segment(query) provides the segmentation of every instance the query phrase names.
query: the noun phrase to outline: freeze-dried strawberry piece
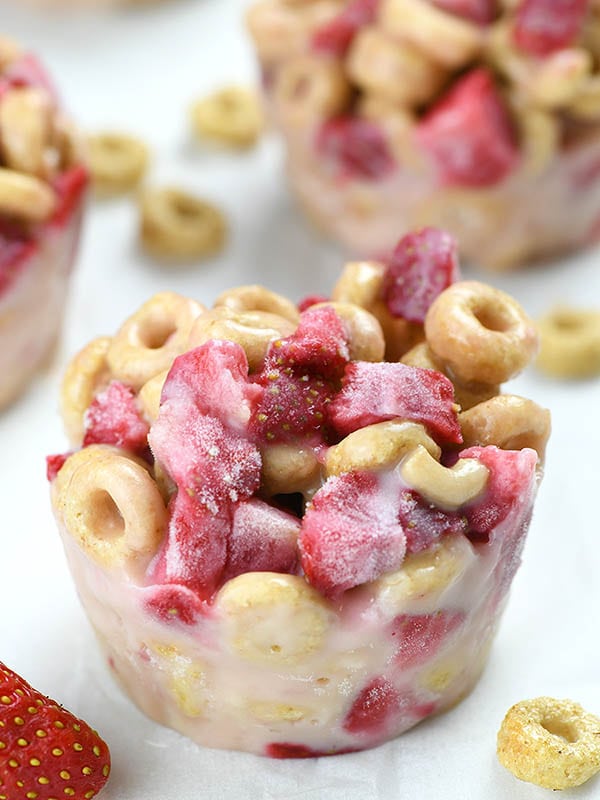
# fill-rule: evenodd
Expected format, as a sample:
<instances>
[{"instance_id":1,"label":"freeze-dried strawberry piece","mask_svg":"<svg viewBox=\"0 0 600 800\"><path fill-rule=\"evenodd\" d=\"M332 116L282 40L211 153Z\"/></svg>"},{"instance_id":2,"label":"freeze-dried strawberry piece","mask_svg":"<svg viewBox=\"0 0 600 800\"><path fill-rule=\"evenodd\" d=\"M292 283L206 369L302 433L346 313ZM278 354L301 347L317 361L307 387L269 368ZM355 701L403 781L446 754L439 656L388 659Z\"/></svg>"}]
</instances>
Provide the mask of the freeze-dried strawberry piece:
<instances>
[{"instance_id":1,"label":"freeze-dried strawberry piece","mask_svg":"<svg viewBox=\"0 0 600 800\"><path fill-rule=\"evenodd\" d=\"M375 579L385 572L400 568L407 547L404 532L398 520L399 480L395 474L380 475L364 472L350 472L329 479L315 495L304 516L299 541L302 567L309 582L326 596L334 596L350 588Z\"/></svg>"},{"instance_id":2,"label":"freeze-dried strawberry piece","mask_svg":"<svg viewBox=\"0 0 600 800\"><path fill-rule=\"evenodd\" d=\"M584 20L590 5L589 0L521 0L516 11L513 30L513 37L516 44L520 49L534 56L545 56L574 44L580 35Z\"/></svg>"},{"instance_id":3,"label":"freeze-dried strawberry piece","mask_svg":"<svg viewBox=\"0 0 600 800\"><path fill-rule=\"evenodd\" d=\"M433 0L434 5L443 10L461 17L467 20L483 25L488 24L494 20L497 15L497 4L496 0Z\"/></svg>"},{"instance_id":4,"label":"freeze-dried strawberry piece","mask_svg":"<svg viewBox=\"0 0 600 800\"><path fill-rule=\"evenodd\" d=\"M536 452L529 448L514 451L502 450L494 446L468 448L459 454L459 458L475 458L489 469L489 476L484 496L462 509L469 525L469 536L478 541L494 540L499 533L493 530L507 518L515 513L526 515L527 507L532 505L536 478L536 466L538 458Z\"/></svg>"},{"instance_id":5,"label":"freeze-dried strawberry piece","mask_svg":"<svg viewBox=\"0 0 600 800\"><path fill-rule=\"evenodd\" d=\"M429 307L439 294L454 282L460 279L457 242L450 234L435 228L429 227L408 234L400 240L388 262L382 286L383 299L392 315L417 323L423 323Z\"/></svg>"},{"instance_id":6,"label":"freeze-dried strawberry piece","mask_svg":"<svg viewBox=\"0 0 600 800\"><path fill-rule=\"evenodd\" d=\"M0 295L8 290L20 269L36 252L38 245L25 230L22 226L8 220L0 219Z\"/></svg>"},{"instance_id":7,"label":"freeze-dried strawberry piece","mask_svg":"<svg viewBox=\"0 0 600 800\"><path fill-rule=\"evenodd\" d=\"M494 185L506 177L515 167L519 159L518 140L507 108L496 86L492 75L485 67L473 70L458 80L429 111L422 119L417 129L417 139L420 145L430 156L437 169L441 182L447 185L479 187Z\"/></svg>"},{"instance_id":8,"label":"freeze-dried strawberry piece","mask_svg":"<svg viewBox=\"0 0 600 800\"><path fill-rule=\"evenodd\" d=\"M464 621L466 615L462 612L446 611L440 611L430 614L403 614L396 617L390 625L389 632L393 638L396 646L395 663L403 669L408 669L421 664L435 656L448 637L459 628Z\"/></svg>"},{"instance_id":9,"label":"freeze-dried strawberry piece","mask_svg":"<svg viewBox=\"0 0 600 800\"><path fill-rule=\"evenodd\" d=\"M424 424L433 438L442 443L460 443L462 438L454 400L454 387L447 377L436 371L390 362L371 363L363 362L353 362L346 367L342 388L328 407L328 419L338 433L344 436L358 429L374 423L400 418Z\"/></svg>"},{"instance_id":10,"label":"freeze-dried strawberry piece","mask_svg":"<svg viewBox=\"0 0 600 800\"><path fill-rule=\"evenodd\" d=\"M135 453L143 453L147 450L149 426L142 416L133 390L121 382L113 380L105 390L96 396L86 411L84 418L85 433L83 440L83 447L93 444L108 444L123 448Z\"/></svg>"},{"instance_id":11,"label":"freeze-dried strawberry piece","mask_svg":"<svg viewBox=\"0 0 600 800\"><path fill-rule=\"evenodd\" d=\"M331 299L323 295L314 294L316 295L309 295L303 298L298 302L297 306L299 311L303 312L307 310L311 307L320 303L327 302Z\"/></svg>"},{"instance_id":12,"label":"freeze-dried strawberry piece","mask_svg":"<svg viewBox=\"0 0 600 800\"><path fill-rule=\"evenodd\" d=\"M225 426L239 432L244 432L251 415L262 393L261 386L248 382L248 361L243 348L238 344L230 341L210 340L204 344L179 356L175 359L165 382L161 397L161 405L168 402L172 408L173 404L185 402L193 405L198 413L218 418Z\"/></svg>"},{"instance_id":13,"label":"freeze-dried strawberry piece","mask_svg":"<svg viewBox=\"0 0 600 800\"><path fill-rule=\"evenodd\" d=\"M344 116L325 121L319 129L316 139L316 148L328 163L334 175L342 179L356 179L370 181L382 180L394 170L396 165L381 129L371 121L357 117Z\"/></svg>"},{"instance_id":14,"label":"freeze-dried strawberry piece","mask_svg":"<svg viewBox=\"0 0 600 800\"><path fill-rule=\"evenodd\" d=\"M384 735L391 732L393 726L402 718L421 719L433 713L436 704L428 702L419 702L411 692L401 692L384 678L380 677L371 681L359 694L343 722L343 729L354 734Z\"/></svg>"},{"instance_id":15,"label":"freeze-dried strawberry piece","mask_svg":"<svg viewBox=\"0 0 600 800\"><path fill-rule=\"evenodd\" d=\"M86 168L81 165L77 165L66 171L55 176L52 181L52 186L57 196L57 206L51 219L49 224L61 226L70 219L75 208L79 207L82 199L82 196L89 183L89 174Z\"/></svg>"},{"instance_id":16,"label":"freeze-dried strawberry piece","mask_svg":"<svg viewBox=\"0 0 600 800\"><path fill-rule=\"evenodd\" d=\"M195 406L189 403L169 400L161 406L158 418L153 425L149 437L149 442L155 457L162 463L179 488L181 492L193 497L197 503L216 515L222 507L251 496L260 486L261 456L254 444L225 427L218 419L199 414Z\"/></svg>"},{"instance_id":17,"label":"freeze-dried strawberry piece","mask_svg":"<svg viewBox=\"0 0 600 800\"><path fill-rule=\"evenodd\" d=\"M307 371L314 375L335 379L342 376L345 365L349 362L348 335L345 324L332 307L324 306L317 308L309 308L301 314L299 325L294 333L286 338L271 343L266 359L265 370L273 368L290 368L300 374Z\"/></svg>"},{"instance_id":18,"label":"freeze-dried strawberry piece","mask_svg":"<svg viewBox=\"0 0 600 800\"><path fill-rule=\"evenodd\" d=\"M316 51L338 56L343 56L347 50L357 32L363 27L370 24L374 21L379 4L379 0L352 0L339 14L316 31L313 36L312 45Z\"/></svg>"},{"instance_id":19,"label":"freeze-dried strawberry piece","mask_svg":"<svg viewBox=\"0 0 600 800\"><path fill-rule=\"evenodd\" d=\"M155 617L164 623L171 624L179 622L189 626L194 625L203 614L203 605L196 593L184 586L173 584L165 584L158 586L153 586L143 592L143 605L146 612L150 615Z\"/></svg>"},{"instance_id":20,"label":"freeze-dried strawberry piece","mask_svg":"<svg viewBox=\"0 0 600 800\"><path fill-rule=\"evenodd\" d=\"M354 748L346 748L338 750L321 751L312 749L304 745L291 743L274 742L267 744L265 751L265 755L278 759L302 759L344 754L356 752Z\"/></svg>"},{"instance_id":21,"label":"freeze-dried strawberry piece","mask_svg":"<svg viewBox=\"0 0 600 800\"><path fill-rule=\"evenodd\" d=\"M427 549L444 536L451 535L466 534L468 526L466 518L458 513L441 510L434 505L425 501L417 492L410 490L405 490L400 494L399 509L399 519L406 534L407 554L418 553Z\"/></svg>"},{"instance_id":22,"label":"freeze-dried strawberry piece","mask_svg":"<svg viewBox=\"0 0 600 800\"><path fill-rule=\"evenodd\" d=\"M182 585L197 593L200 598L207 599L211 597L218 585L226 563L227 553L227 542L232 524L231 517L227 509L221 509L218 514L214 514L181 489L170 502L168 532L161 549L149 569L149 579L156 584L176 583Z\"/></svg>"},{"instance_id":23,"label":"freeze-dried strawberry piece","mask_svg":"<svg viewBox=\"0 0 600 800\"><path fill-rule=\"evenodd\" d=\"M30 54L24 54L11 63L4 67L2 75L0 77L0 98L7 91L14 88L27 87L38 87L46 90L55 102L57 101L57 94L55 88L46 72L36 57Z\"/></svg>"},{"instance_id":24,"label":"freeze-dried strawberry piece","mask_svg":"<svg viewBox=\"0 0 600 800\"><path fill-rule=\"evenodd\" d=\"M63 468L64 464L71 454L71 452L66 452L68 453L50 455L46 457L46 476L48 481L50 482L54 481L59 471Z\"/></svg>"},{"instance_id":25,"label":"freeze-dried strawberry piece","mask_svg":"<svg viewBox=\"0 0 600 800\"><path fill-rule=\"evenodd\" d=\"M298 565L297 539L300 529L300 521L295 517L256 498L237 504L233 513L232 527L229 537L227 563L222 580L228 580L242 573L253 571L264 571L286 573L295 573Z\"/></svg>"}]
</instances>

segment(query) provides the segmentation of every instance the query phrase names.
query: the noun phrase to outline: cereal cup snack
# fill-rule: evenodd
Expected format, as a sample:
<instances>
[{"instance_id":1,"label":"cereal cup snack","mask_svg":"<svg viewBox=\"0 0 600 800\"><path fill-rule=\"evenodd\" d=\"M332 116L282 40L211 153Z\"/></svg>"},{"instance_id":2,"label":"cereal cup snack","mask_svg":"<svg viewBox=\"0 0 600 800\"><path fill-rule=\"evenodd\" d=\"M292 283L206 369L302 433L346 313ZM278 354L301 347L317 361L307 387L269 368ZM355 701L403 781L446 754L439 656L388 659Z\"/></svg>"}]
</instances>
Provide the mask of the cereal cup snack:
<instances>
[{"instance_id":1,"label":"cereal cup snack","mask_svg":"<svg viewBox=\"0 0 600 800\"><path fill-rule=\"evenodd\" d=\"M364 257L385 253L395 243L399 224L407 230L424 225L439 225L457 235L464 256L487 267L503 269L578 248L599 238L600 226L600 75L596 72L600 49L600 6L587 0L566 3L545 0L258 0L249 11L248 24L260 61L268 108L286 143L288 172L297 200L318 227Z\"/></svg>"},{"instance_id":2,"label":"cereal cup snack","mask_svg":"<svg viewBox=\"0 0 600 800\"><path fill-rule=\"evenodd\" d=\"M202 744L279 757L324 755L369 748L454 705L471 690L482 670L521 555L549 431L548 412L526 399L498 393L500 384L523 368L536 349L535 329L518 304L507 295L475 282L457 282L456 256L448 237L429 230L415 236L438 236L449 248L426 251L428 262L421 261L421 297L384 329L365 304L342 299L297 306L260 286L241 286L221 294L210 309L171 292L155 296L123 324L115 336L96 339L75 357L63 381L62 410L73 452L48 460L54 510L74 579L111 671L143 711ZM419 339L425 366L401 362L397 355ZM462 412L451 377L472 406ZM348 289L350 265L337 285Z\"/></svg>"},{"instance_id":3,"label":"cereal cup snack","mask_svg":"<svg viewBox=\"0 0 600 800\"><path fill-rule=\"evenodd\" d=\"M0 408L6 406L19 395L52 352L59 332L71 269L77 245L87 177L77 136L70 122L62 113L54 89L36 58L21 51L17 45L0 37Z\"/></svg>"}]
</instances>

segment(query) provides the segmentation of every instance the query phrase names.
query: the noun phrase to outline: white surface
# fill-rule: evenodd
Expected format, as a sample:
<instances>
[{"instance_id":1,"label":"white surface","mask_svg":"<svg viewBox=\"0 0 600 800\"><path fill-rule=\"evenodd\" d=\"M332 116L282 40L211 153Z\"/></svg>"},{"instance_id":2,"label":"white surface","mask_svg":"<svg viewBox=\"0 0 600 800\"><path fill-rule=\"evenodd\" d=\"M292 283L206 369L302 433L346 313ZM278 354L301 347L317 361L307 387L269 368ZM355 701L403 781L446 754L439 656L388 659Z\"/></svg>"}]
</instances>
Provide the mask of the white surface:
<instances>
[{"instance_id":1,"label":"white surface","mask_svg":"<svg viewBox=\"0 0 600 800\"><path fill-rule=\"evenodd\" d=\"M112 749L113 774L102 800L220 800L224 798L302 798L318 800L430 800L534 800L549 796L546 791L517 781L495 761L495 734L506 709L518 699L545 694L575 699L600 714L600 580L600 526L598 519L600 428L600 380L569 384L545 380L531 371L510 387L553 409L554 429L547 469L520 572L488 668L474 693L452 712L424 723L399 739L370 752L313 761L269 761L244 754L202 749L145 719L115 687L101 661L71 583L50 512L43 456L66 448L56 407L59 377L68 356L95 335L112 332L133 309L155 291L168 287L208 301L229 285L257 280L295 296L331 289L342 255L316 238L294 214L281 176L280 155L275 142L265 141L250 155L234 156L201 148L188 138L185 110L192 97L230 80L249 80L254 69L240 21L244 0L183 0L152 9L104 16L45 16L0 5L0 27L31 45L50 65L69 106L89 129L111 126L140 133L155 149L152 179L186 185L221 203L231 220L232 242L222 258L188 271L163 271L135 251L135 211L128 200L92 207L73 288L63 345L52 371L38 382L20 404L0 418L0 497L3 513L0 529L0 658L98 728ZM493 281L518 296L533 315L559 299L600 307L600 273L595 252L571 261ZM561 797L600 798L599 778Z\"/></svg>"}]
</instances>

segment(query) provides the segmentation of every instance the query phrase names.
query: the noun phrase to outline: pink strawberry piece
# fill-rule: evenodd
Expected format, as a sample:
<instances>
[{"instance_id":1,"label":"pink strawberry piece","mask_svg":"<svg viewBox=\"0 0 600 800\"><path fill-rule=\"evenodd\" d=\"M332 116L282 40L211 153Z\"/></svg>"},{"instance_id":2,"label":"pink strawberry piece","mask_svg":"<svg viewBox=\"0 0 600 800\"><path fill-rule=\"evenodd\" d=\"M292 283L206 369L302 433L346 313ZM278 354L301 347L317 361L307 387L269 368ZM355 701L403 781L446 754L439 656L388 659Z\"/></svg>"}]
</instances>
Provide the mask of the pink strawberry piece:
<instances>
[{"instance_id":1,"label":"pink strawberry piece","mask_svg":"<svg viewBox=\"0 0 600 800\"><path fill-rule=\"evenodd\" d=\"M492 75L486 68L477 68L460 78L423 118L417 129L417 139L420 145L430 156L443 183L450 186L492 186L507 177L517 165L519 158L518 142L515 129L506 106L497 89Z\"/></svg>"},{"instance_id":2,"label":"pink strawberry piece","mask_svg":"<svg viewBox=\"0 0 600 800\"><path fill-rule=\"evenodd\" d=\"M365 472L353 472L330 478L315 495L304 516L299 541L302 567L308 581L324 595L333 597L353 587L375 579L385 572L399 568L404 557L406 545L404 532L398 521L399 483L396 475L377 475Z\"/></svg>"},{"instance_id":3,"label":"pink strawberry piece","mask_svg":"<svg viewBox=\"0 0 600 800\"><path fill-rule=\"evenodd\" d=\"M403 669L408 669L422 664L434 657L452 634L457 631L464 622L465 616L463 612L445 611L440 611L432 614L400 615L394 619L390 626L389 633L394 639L397 649L394 662Z\"/></svg>"},{"instance_id":4,"label":"pink strawberry piece","mask_svg":"<svg viewBox=\"0 0 600 800\"><path fill-rule=\"evenodd\" d=\"M51 220L52 225L61 226L70 220L74 211L80 207L83 200L83 196L89 184L89 173L84 166L79 165L59 174L53 179L52 184L57 196L57 207Z\"/></svg>"},{"instance_id":5,"label":"pink strawberry piece","mask_svg":"<svg viewBox=\"0 0 600 800\"><path fill-rule=\"evenodd\" d=\"M5 67L0 78L0 98L7 91L13 88L26 87L39 87L46 90L53 100L57 101L57 94L54 86L50 80L46 72L36 57L30 54L24 54L15 61Z\"/></svg>"},{"instance_id":6,"label":"pink strawberry piece","mask_svg":"<svg viewBox=\"0 0 600 800\"><path fill-rule=\"evenodd\" d=\"M107 745L88 724L36 690L12 670L0 663L0 769L0 796L12 800L24 800L30 798L49 800L60 797L91 798L100 792L108 780L111 760Z\"/></svg>"},{"instance_id":7,"label":"pink strawberry piece","mask_svg":"<svg viewBox=\"0 0 600 800\"><path fill-rule=\"evenodd\" d=\"M112 381L106 389L95 397L85 414L84 421L85 432L83 442L84 447L93 444L108 444L123 448L135 453L143 453L147 450L149 426L147 422L143 419L134 393L132 389L119 381Z\"/></svg>"},{"instance_id":8,"label":"pink strawberry piece","mask_svg":"<svg viewBox=\"0 0 600 800\"><path fill-rule=\"evenodd\" d=\"M168 404L170 408L179 405L194 406L195 412L220 419L224 426L240 433L245 433L251 415L262 394L260 385L248 382L248 363L243 347L231 341L210 340L204 344L177 357L173 363L164 385L160 404Z\"/></svg>"},{"instance_id":9,"label":"pink strawberry piece","mask_svg":"<svg viewBox=\"0 0 600 800\"><path fill-rule=\"evenodd\" d=\"M329 298L323 295L314 294L316 295L309 295L300 300L297 305L299 311L303 312L307 310L311 307L320 303L329 301Z\"/></svg>"},{"instance_id":10,"label":"pink strawberry piece","mask_svg":"<svg viewBox=\"0 0 600 800\"><path fill-rule=\"evenodd\" d=\"M383 297L391 314L416 323L423 323L429 307L439 294L454 282L460 279L457 244L453 237L439 229L428 227L417 232L409 233L400 240L388 262L382 289Z\"/></svg>"},{"instance_id":11,"label":"pink strawberry piece","mask_svg":"<svg viewBox=\"0 0 600 800\"><path fill-rule=\"evenodd\" d=\"M394 171L396 165L381 129L371 121L357 117L345 116L325 121L317 132L316 147L327 163L333 175L341 179L354 179L368 181L376 181L384 178Z\"/></svg>"},{"instance_id":12,"label":"pink strawberry piece","mask_svg":"<svg viewBox=\"0 0 600 800\"><path fill-rule=\"evenodd\" d=\"M465 534L468 528L466 518L456 512L450 512L444 511L425 501L417 492L406 490L400 494L399 519L406 535L407 554L419 553L429 548L444 536L452 535Z\"/></svg>"},{"instance_id":13,"label":"pink strawberry piece","mask_svg":"<svg viewBox=\"0 0 600 800\"><path fill-rule=\"evenodd\" d=\"M419 703L411 692L401 692L384 678L380 677L374 679L361 691L344 720L343 729L350 733L360 735L379 736L388 734L405 718L417 720L430 715L435 709L434 702Z\"/></svg>"},{"instance_id":14,"label":"pink strawberry piece","mask_svg":"<svg viewBox=\"0 0 600 800\"><path fill-rule=\"evenodd\" d=\"M434 5L443 10L461 17L469 21L484 25L491 23L497 15L497 4L496 0L433 0Z\"/></svg>"},{"instance_id":15,"label":"pink strawberry piece","mask_svg":"<svg viewBox=\"0 0 600 800\"><path fill-rule=\"evenodd\" d=\"M228 540L227 564L222 580L228 580L240 574L253 571L267 571L293 574L297 571L298 561L297 541L300 529L300 521L295 517L256 498L241 502L234 508L232 528Z\"/></svg>"},{"instance_id":16,"label":"pink strawberry piece","mask_svg":"<svg viewBox=\"0 0 600 800\"><path fill-rule=\"evenodd\" d=\"M215 514L232 503L250 497L260 486L261 456L255 445L228 429L216 418L201 415L193 405L169 400L162 405L157 419L153 425L149 437L149 442L155 457L164 465L182 493L194 498L195 502Z\"/></svg>"},{"instance_id":17,"label":"pink strawberry piece","mask_svg":"<svg viewBox=\"0 0 600 800\"><path fill-rule=\"evenodd\" d=\"M46 457L46 476L48 481L50 482L54 481L56 477L71 453L67 452L68 453L50 455Z\"/></svg>"},{"instance_id":18,"label":"pink strawberry piece","mask_svg":"<svg viewBox=\"0 0 600 800\"><path fill-rule=\"evenodd\" d=\"M227 553L227 543L232 524L230 515L226 509L222 509L218 514L214 514L183 491L179 491L169 505L169 521L168 532L162 547L150 568L148 577L153 582L159 584L169 583L180 584L195 592L202 599L209 599L217 588L226 563Z\"/></svg>"},{"instance_id":19,"label":"pink strawberry piece","mask_svg":"<svg viewBox=\"0 0 600 800\"><path fill-rule=\"evenodd\" d=\"M323 751L315 750L304 745L291 743L272 742L268 744L265 749L265 755L278 759L303 759L345 754L355 752L355 749L347 748L336 750Z\"/></svg>"},{"instance_id":20,"label":"pink strawberry piece","mask_svg":"<svg viewBox=\"0 0 600 800\"><path fill-rule=\"evenodd\" d=\"M315 50L330 55L343 56L349 47L356 33L363 27L370 24L374 21L379 4L379 0L352 0L341 12L329 22L317 30L313 36L312 45Z\"/></svg>"},{"instance_id":21,"label":"pink strawberry piece","mask_svg":"<svg viewBox=\"0 0 600 800\"><path fill-rule=\"evenodd\" d=\"M346 325L331 306L309 308L301 314L299 325L294 333L290 336L272 343L267 355L265 369L276 368L290 368L298 372L305 372L331 379L340 378L349 359L348 336Z\"/></svg>"},{"instance_id":22,"label":"pink strawberry piece","mask_svg":"<svg viewBox=\"0 0 600 800\"><path fill-rule=\"evenodd\" d=\"M26 230L15 223L4 219L0 219L0 296L9 289L22 267L36 252L38 244Z\"/></svg>"},{"instance_id":23,"label":"pink strawberry piece","mask_svg":"<svg viewBox=\"0 0 600 800\"><path fill-rule=\"evenodd\" d=\"M173 624L179 622L188 626L194 625L203 614L203 605L196 593L186 587L175 584L165 584L158 586L153 586L143 592L143 603L145 612L166 624Z\"/></svg>"},{"instance_id":24,"label":"pink strawberry piece","mask_svg":"<svg viewBox=\"0 0 600 800\"><path fill-rule=\"evenodd\" d=\"M579 37L590 4L588 0L521 0L517 7L513 31L513 37L516 44L523 51L534 56L543 57L574 44Z\"/></svg>"},{"instance_id":25,"label":"pink strawberry piece","mask_svg":"<svg viewBox=\"0 0 600 800\"><path fill-rule=\"evenodd\" d=\"M450 380L437 371L408 366L401 363L387 362L376 363L354 362L346 367L342 388L327 409L329 421L340 435L344 436L358 429L374 423L395 419L404 419L423 424L435 440L441 443L460 443L462 438L454 401L454 389Z\"/></svg>"}]
</instances>

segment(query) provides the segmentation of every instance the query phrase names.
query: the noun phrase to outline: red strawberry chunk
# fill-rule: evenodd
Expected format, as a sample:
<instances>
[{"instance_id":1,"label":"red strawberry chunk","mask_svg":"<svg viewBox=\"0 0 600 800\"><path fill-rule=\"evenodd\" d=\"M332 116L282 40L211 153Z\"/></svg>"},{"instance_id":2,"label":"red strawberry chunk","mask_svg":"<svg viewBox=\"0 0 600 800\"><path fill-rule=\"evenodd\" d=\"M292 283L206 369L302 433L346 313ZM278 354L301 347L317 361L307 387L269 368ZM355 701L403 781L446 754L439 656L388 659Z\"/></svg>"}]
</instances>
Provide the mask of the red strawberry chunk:
<instances>
[{"instance_id":1,"label":"red strawberry chunk","mask_svg":"<svg viewBox=\"0 0 600 800\"><path fill-rule=\"evenodd\" d=\"M0 98L7 91L13 88L24 87L39 87L46 90L56 103L57 98L57 94L55 89L46 72L36 57L30 54L25 54L4 68L2 75L0 77Z\"/></svg>"},{"instance_id":2,"label":"red strawberry chunk","mask_svg":"<svg viewBox=\"0 0 600 800\"><path fill-rule=\"evenodd\" d=\"M148 438L149 426L142 416L137 404L136 398L132 389L119 381L112 381L106 389L95 397L85 414L84 421L85 432L83 442L84 447L93 444L108 444L123 448L135 453L145 452L148 446Z\"/></svg>"},{"instance_id":3,"label":"red strawberry chunk","mask_svg":"<svg viewBox=\"0 0 600 800\"><path fill-rule=\"evenodd\" d=\"M428 152L438 172L441 181L447 185L478 187L494 185L504 179L516 166L519 159L518 143L514 127L506 106L496 87L492 74L486 68L477 68L460 78L423 118L417 129L417 139L422 148Z\"/></svg>"},{"instance_id":4,"label":"red strawberry chunk","mask_svg":"<svg viewBox=\"0 0 600 800\"><path fill-rule=\"evenodd\" d=\"M299 542L302 567L309 582L326 596L333 596L378 577L383 573L397 569L402 563L406 547L405 535L398 520L399 480L395 474L380 475L364 472L350 472L329 479L315 495L303 518Z\"/></svg>"},{"instance_id":5,"label":"red strawberry chunk","mask_svg":"<svg viewBox=\"0 0 600 800\"><path fill-rule=\"evenodd\" d=\"M356 749L347 748L336 750L323 751L315 750L304 745L291 743L272 742L268 744L265 749L265 754L271 758L282 759L288 758L301 759L312 758L356 752Z\"/></svg>"},{"instance_id":6,"label":"red strawberry chunk","mask_svg":"<svg viewBox=\"0 0 600 800\"><path fill-rule=\"evenodd\" d=\"M164 465L182 493L194 498L195 502L215 514L222 508L252 495L260 486L261 456L255 445L228 429L216 418L200 415L194 406L175 401L168 401L161 406L158 418L153 425L149 437L150 444L155 457Z\"/></svg>"},{"instance_id":7,"label":"red strawberry chunk","mask_svg":"<svg viewBox=\"0 0 600 800\"><path fill-rule=\"evenodd\" d=\"M338 15L315 32L312 42L313 48L317 51L331 55L343 56L349 47L356 33L363 27L374 21L379 4L379 0L352 0Z\"/></svg>"},{"instance_id":8,"label":"red strawberry chunk","mask_svg":"<svg viewBox=\"0 0 600 800\"><path fill-rule=\"evenodd\" d=\"M170 502L168 532L162 547L149 570L149 579L155 583L169 583L182 584L198 594L201 599L209 599L219 584L226 563L227 553L227 542L232 525L230 515L226 509L214 514L182 490Z\"/></svg>"},{"instance_id":9,"label":"red strawberry chunk","mask_svg":"<svg viewBox=\"0 0 600 800\"><path fill-rule=\"evenodd\" d=\"M534 56L542 57L574 44L580 35L584 20L589 8L589 0L521 0L516 11L513 32L514 41L520 49Z\"/></svg>"},{"instance_id":10,"label":"red strawberry chunk","mask_svg":"<svg viewBox=\"0 0 600 800\"><path fill-rule=\"evenodd\" d=\"M442 443L460 443L462 439L454 401L454 389L450 380L437 371L408 366L401 363L385 362L377 363L353 362L346 367L342 388L328 408L328 418L337 432L344 436L358 429L374 423L400 418L424 424L433 438Z\"/></svg>"},{"instance_id":11,"label":"red strawberry chunk","mask_svg":"<svg viewBox=\"0 0 600 800\"><path fill-rule=\"evenodd\" d=\"M52 180L52 185L57 195L58 205L51 219L51 223L58 226L65 224L71 217L73 213L82 203L84 193L89 183L89 174L87 170L84 166L80 165L71 168L65 172L58 175Z\"/></svg>"},{"instance_id":12,"label":"red strawberry chunk","mask_svg":"<svg viewBox=\"0 0 600 800\"><path fill-rule=\"evenodd\" d=\"M304 312L312 306L320 303L327 302L331 299L323 295L313 294L315 295L309 295L300 300L297 305L299 312Z\"/></svg>"},{"instance_id":13,"label":"red strawberry chunk","mask_svg":"<svg viewBox=\"0 0 600 800\"><path fill-rule=\"evenodd\" d=\"M0 296L9 289L23 265L34 255L38 247L37 243L21 226L4 219L0 219Z\"/></svg>"},{"instance_id":14,"label":"red strawberry chunk","mask_svg":"<svg viewBox=\"0 0 600 800\"><path fill-rule=\"evenodd\" d=\"M40 800L70 796L77 798L91 797L97 794L107 782L110 771L110 755L107 745L88 724L33 688L12 670L0 662L0 736L3 746L0 750L0 795L13 800L36 798Z\"/></svg>"},{"instance_id":15,"label":"red strawberry chunk","mask_svg":"<svg viewBox=\"0 0 600 800\"><path fill-rule=\"evenodd\" d=\"M497 4L496 0L433 0L434 5L443 10L461 17L467 20L483 25L491 23L497 15Z\"/></svg>"},{"instance_id":16,"label":"red strawberry chunk","mask_svg":"<svg viewBox=\"0 0 600 800\"><path fill-rule=\"evenodd\" d=\"M316 139L316 148L327 162L332 173L340 179L353 179L369 181L376 181L387 177L395 168L395 162L382 131L375 123L358 117L345 116L325 121L319 129Z\"/></svg>"},{"instance_id":17,"label":"red strawberry chunk","mask_svg":"<svg viewBox=\"0 0 600 800\"><path fill-rule=\"evenodd\" d=\"M458 513L441 510L434 505L426 502L416 491L406 490L400 494L399 519L405 532L407 547L407 554L418 553L429 548L444 536L451 535L466 534L468 526L466 518Z\"/></svg>"},{"instance_id":18,"label":"red strawberry chunk","mask_svg":"<svg viewBox=\"0 0 600 800\"><path fill-rule=\"evenodd\" d=\"M331 306L309 308L301 314L299 325L290 337L272 342L267 355L265 368L287 367L299 372L310 371L312 374L334 379L342 376L345 365L349 362L348 335L344 322Z\"/></svg>"},{"instance_id":19,"label":"red strawberry chunk","mask_svg":"<svg viewBox=\"0 0 600 800\"><path fill-rule=\"evenodd\" d=\"M161 397L161 404L168 403L171 408L181 403L194 406L197 413L217 418L227 427L240 433L245 432L250 417L262 393L261 387L256 384L248 382L248 363L243 347L231 341L210 340L204 344L179 356L175 359L165 382Z\"/></svg>"},{"instance_id":20,"label":"red strawberry chunk","mask_svg":"<svg viewBox=\"0 0 600 800\"><path fill-rule=\"evenodd\" d=\"M296 573L298 564L297 541L300 529L300 521L295 517L256 498L239 503L234 510L232 528L229 536L227 562L223 580L228 580L240 574L252 571L264 571L286 573Z\"/></svg>"},{"instance_id":21,"label":"red strawberry chunk","mask_svg":"<svg viewBox=\"0 0 600 800\"><path fill-rule=\"evenodd\" d=\"M46 457L46 476L48 481L50 482L54 481L59 472L68 458L71 454L71 451L66 453L50 455Z\"/></svg>"},{"instance_id":22,"label":"red strawberry chunk","mask_svg":"<svg viewBox=\"0 0 600 800\"><path fill-rule=\"evenodd\" d=\"M189 626L194 625L203 614L203 605L197 595L187 587L175 584L166 584L151 587L143 592L143 603L146 613L156 618L161 622L167 624L181 623Z\"/></svg>"},{"instance_id":23,"label":"red strawberry chunk","mask_svg":"<svg viewBox=\"0 0 600 800\"><path fill-rule=\"evenodd\" d=\"M394 639L397 649L394 662L403 669L408 669L422 664L434 657L451 636L464 622L465 614L461 612L447 611L441 611L431 614L421 614L413 615L405 614L397 616L390 625L389 632Z\"/></svg>"},{"instance_id":24,"label":"red strawberry chunk","mask_svg":"<svg viewBox=\"0 0 600 800\"><path fill-rule=\"evenodd\" d=\"M432 703L423 703L418 701L410 691L401 692L384 678L380 677L374 679L361 691L344 720L343 729L350 733L382 736L390 732L404 718L421 719L433 713L436 706Z\"/></svg>"},{"instance_id":25,"label":"red strawberry chunk","mask_svg":"<svg viewBox=\"0 0 600 800\"><path fill-rule=\"evenodd\" d=\"M388 262L383 284L383 297L391 314L415 323L423 323L428 309L438 295L454 282L460 279L457 244L453 237L441 230L429 227L406 235L400 240Z\"/></svg>"}]
</instances>

